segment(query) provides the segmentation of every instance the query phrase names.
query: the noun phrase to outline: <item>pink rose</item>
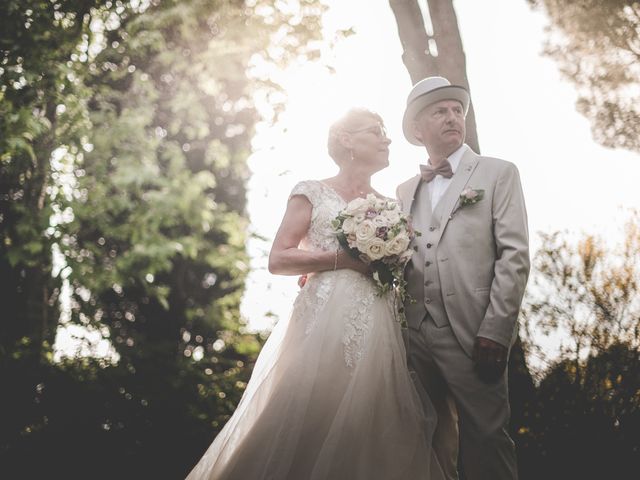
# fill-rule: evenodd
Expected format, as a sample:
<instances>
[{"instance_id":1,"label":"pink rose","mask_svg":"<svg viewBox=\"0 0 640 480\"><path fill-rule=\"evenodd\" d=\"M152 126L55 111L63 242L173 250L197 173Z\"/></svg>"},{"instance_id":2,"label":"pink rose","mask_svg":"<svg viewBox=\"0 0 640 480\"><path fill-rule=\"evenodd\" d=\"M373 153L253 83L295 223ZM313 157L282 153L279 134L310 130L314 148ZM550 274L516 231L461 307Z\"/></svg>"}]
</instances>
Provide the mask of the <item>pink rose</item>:
<instances>
[{"instance_id":1,"label":"pink rose","mask_svg":"<svg viewBox=\"0 0 640 480\"><path fill-rule=\"evenodd\" d=\"M472 200L478 196L478 194L475 190L471 189L466 189L463 193L463 194L467 199Z\"/></svg>"}]
</instances>

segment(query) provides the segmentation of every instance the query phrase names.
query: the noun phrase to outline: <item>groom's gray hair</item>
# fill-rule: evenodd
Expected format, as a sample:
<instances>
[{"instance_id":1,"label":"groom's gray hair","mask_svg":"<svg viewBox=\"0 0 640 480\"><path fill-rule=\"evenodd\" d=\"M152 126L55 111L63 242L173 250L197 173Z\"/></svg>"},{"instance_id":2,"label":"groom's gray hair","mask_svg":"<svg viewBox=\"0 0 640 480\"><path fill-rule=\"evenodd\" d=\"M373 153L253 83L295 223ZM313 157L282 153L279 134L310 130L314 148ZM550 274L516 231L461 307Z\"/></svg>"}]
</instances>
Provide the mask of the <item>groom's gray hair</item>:
<instances>
[{"instance_id":1,"label":"groom's gray hair","mask_svg":"<svg viewBox=\"0 0 640 480\"><path fill-rule=\"evenodd\" d=\"M357 129L360 126L363 119L373 118L382 122L380 115L368 109L360 107L356 107L349 110L331 125L329 129L327 146L329 155L339 166L350 159L350 153L349 149L345 147L341 141L341 134L347 133L351 130Z\"/></svg>"}]
</instances>

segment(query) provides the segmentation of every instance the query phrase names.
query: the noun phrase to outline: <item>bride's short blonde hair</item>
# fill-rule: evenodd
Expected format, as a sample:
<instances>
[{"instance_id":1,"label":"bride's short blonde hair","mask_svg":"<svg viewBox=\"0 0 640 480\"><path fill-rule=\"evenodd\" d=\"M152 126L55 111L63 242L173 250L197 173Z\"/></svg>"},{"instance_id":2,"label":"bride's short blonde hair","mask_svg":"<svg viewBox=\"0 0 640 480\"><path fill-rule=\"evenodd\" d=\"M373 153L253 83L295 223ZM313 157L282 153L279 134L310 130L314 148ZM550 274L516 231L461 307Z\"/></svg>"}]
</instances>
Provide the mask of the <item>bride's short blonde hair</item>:
<instances>
[{"instance_id":1,"label":"bride's short blonde hair","mask_svg":"<svg viewBox=\"0 0 640 480\"><path fill-rule=\"evenodd\" d=\"M340 166L351 158L351 154L348 148L344 146L341 140L341 135L350 133L350 131L355 130L362 126L364 120L372 118L382 123L382 119L379 114L365 108L358 107L349 110L331 125L329 129L327 146L330 157Z\"/></svg>"}]
</instances>

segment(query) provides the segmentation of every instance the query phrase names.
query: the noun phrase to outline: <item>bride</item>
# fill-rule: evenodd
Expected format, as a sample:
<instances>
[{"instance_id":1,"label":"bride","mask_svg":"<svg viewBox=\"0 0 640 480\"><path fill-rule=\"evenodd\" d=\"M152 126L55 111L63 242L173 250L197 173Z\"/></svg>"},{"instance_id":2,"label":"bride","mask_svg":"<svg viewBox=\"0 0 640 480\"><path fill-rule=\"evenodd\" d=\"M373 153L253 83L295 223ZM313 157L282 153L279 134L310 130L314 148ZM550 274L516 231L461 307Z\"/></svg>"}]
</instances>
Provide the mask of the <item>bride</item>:
<instances>
[{"instance_id":1,"label":"bride","mask_svg":"<svg viewBox=\"0 0 640 480\"><path fill-rule=\"evenodd\" d=\"M329 129L328 151L340 169L336 176L322 181L302 181L294 187L270 253L269 269L272 274L309 276L295 301L291 317L275 326L258 358L246 390L235 412L187 478L191 480L268 480L346 480L439 479L442 475L430 445L435 421L428 399L423 391L420 397L407 369L400 328L395 320L390 297L378 297L365 265L340 248L330 223L350 200L375 192L370 185L371 175L388 166L389 143L381 118L368 110L352 109Z\"/></svg>"}]
</instances>

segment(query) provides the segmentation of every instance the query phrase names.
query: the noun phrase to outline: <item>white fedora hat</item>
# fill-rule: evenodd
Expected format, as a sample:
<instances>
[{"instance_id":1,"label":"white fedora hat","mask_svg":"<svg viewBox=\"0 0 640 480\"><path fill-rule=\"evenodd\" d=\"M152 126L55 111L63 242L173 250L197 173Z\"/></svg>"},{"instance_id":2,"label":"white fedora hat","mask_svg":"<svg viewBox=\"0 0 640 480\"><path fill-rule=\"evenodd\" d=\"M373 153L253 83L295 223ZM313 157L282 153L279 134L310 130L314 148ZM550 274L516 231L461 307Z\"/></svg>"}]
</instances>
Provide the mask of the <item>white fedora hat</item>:
<instances>
[{"instance_id":1,"label":"white fedora hat","mask_svg":"<svg viewBox=\"0 0 640 480\"><path fill-rule=\"evenodd\" d=\"M422 146L422 142L415 137L413 133L412 123L418 113L428 106L439 101L446 100L454 100L459 101L462 105L466 116L470 102L470 96L468 91L464 87L452 84L444 77L435 76L423 79L416 83L409 94L407 100L407 104L403 119L403 131L406 138L409 142L415 145Z\"/></svg>"}]
</instances>

